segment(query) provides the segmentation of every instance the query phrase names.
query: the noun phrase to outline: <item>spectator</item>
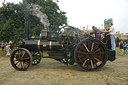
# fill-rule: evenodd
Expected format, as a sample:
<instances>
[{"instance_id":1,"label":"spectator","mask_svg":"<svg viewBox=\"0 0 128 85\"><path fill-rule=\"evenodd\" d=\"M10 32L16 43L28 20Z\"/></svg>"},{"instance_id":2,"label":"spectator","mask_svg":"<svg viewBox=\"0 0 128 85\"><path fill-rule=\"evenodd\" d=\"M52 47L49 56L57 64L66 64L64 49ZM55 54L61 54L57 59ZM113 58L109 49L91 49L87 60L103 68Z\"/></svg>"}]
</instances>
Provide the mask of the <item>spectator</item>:
<instances>
[{"instance_id":1,"label":"spectator","mask_svg":"<svg viewBox=\"0 0 128 85\"><path fill-rule=\"evenodd\" d=\"M127 55L128 54L127 49L127 45L125 41L123 45L124 51L124 55Z\"/></svg>"},{"instance_id":2,"label":"spectator","mask_svg":"<svg viewBox=\"0 0 128 85\"><path fill-rule=\"evenodd\" d=\"M120 45L120 56L123 56L123 41L121 41L119 47Z\"/></svg>"},{"instance_id":3,"label":"spectator","mask_svg":"<svg viewBox=\"0 0 128 85\"><path fill-rule=\"evenodd\" d=\"M120 40L118 36L117 39L116 47L119 47L119 44Z\"/></svg>"},{"instance_id":4,"label":"spectator","mask_svg":"<svg viewBox=\"0 0 128 85\"><path fill-rule=\"evenodd\" d=\"M11 51L13 48L13 46L12 41L9 41Z\"/></svg>"},{"instance_id":5,"label":"spectator","mask_svg":"<svg viewBox=\"0 0 128 85\"><path fill-rule=\"evenodd\" d=\"M4 49L4 44L2 42L1 46L3 52Z\"/></svg>"},{"instance_id":6,"label":"spectator","mask_svg":"<svg viewBox=\"0 0 128 85\"><path fill-rule=\"evenodd\" d=\"M10 44L7 44L6 47L6 56L9 57L10 56L10 52L8 51L12 50L10 48Z\"/></svg>"},{"instance_id":7,"label":"spectator","mask_svg":"<svg viewBox=\"0 0 128 85\"><path fill-rule=\"evenodd\" d=\"M95 38L100 39L101 39L101 31L94 26L92 26L93 31L89 34L95 34Z\"/></svg>"}]
</instances>

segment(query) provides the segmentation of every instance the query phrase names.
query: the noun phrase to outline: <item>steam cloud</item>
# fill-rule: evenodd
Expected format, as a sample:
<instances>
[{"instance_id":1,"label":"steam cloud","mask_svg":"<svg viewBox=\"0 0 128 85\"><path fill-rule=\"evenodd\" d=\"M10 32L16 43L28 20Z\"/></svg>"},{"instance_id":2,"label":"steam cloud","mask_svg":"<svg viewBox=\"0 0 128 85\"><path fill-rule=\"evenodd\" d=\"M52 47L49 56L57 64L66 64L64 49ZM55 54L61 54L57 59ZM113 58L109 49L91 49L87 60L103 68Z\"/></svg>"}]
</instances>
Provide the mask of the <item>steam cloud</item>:
<instances>
[{"instance_id":1,"label":"steam cloud","mask_svg":"<svg viewBox=\"0 0 128 85\"><path fill-rule=\"evenodd\" d=\"M40 11L41 8L42 7L36 4L30 3L32 4L28 4L27 9L31 11L33 15L39 18L41 23L43 24L45 28L49 27L50 24L48 19L47 15L43 13Z\"/></svg>"}]
</instances>

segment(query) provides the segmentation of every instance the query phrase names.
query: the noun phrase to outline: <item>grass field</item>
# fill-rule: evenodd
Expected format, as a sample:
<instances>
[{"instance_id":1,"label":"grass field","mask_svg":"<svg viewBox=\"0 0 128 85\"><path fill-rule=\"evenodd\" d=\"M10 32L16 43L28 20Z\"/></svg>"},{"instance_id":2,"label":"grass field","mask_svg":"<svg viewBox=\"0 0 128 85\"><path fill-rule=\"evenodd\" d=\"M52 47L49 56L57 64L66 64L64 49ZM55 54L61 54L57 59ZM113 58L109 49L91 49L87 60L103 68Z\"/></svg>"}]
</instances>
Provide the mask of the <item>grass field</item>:
<instances>
[{"instance_id":1,"label":"grass field","mask_svg":"<svg viewBox=\"0 0 128 85\"><path fill-rule=\"evenodd\" d=\"M109 62L109 60L106 64L101 70L93 72L85 72L80 69L77 64L76 64L72 66L67 66L59 62L55 61L51 59L42 59L41 63L36 66L32 66L26 71L18 71L13 68L10 63L10 58L5 56L5 52L0 50L0 85L128 85L128 56L119 56L119 50L118 48L116 49L117 59L113 62Z\"/></svg>"}]
</instances>

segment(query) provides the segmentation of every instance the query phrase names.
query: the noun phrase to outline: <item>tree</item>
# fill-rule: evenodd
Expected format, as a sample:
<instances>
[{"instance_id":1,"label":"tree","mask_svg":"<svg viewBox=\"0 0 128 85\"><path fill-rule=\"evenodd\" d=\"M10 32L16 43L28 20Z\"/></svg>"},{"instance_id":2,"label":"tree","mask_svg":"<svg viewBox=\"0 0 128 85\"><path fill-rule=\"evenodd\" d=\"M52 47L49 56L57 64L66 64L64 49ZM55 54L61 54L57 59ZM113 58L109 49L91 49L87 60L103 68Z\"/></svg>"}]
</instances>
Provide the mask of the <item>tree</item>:
<instances>
[{"instance_id":1,"label":"tree","mask_svg":"<svg viewBox=\"0 0 128 85\"><path fill-rule=\"evenodd\" d=\"M4 7L5 8L0 8L0 35L1 33L0 40L6 42L7 42L11 40L13 40L14 44L15 43L19 41L19 39L24 38L22 37L24 32L23 27L23 22L22 20L24 17L21 12L20 8L18 4L11 3L7 3Z\"/></svg>"},{"instance_id":2,"label":"tree","mask_svg":"<svg viewBox=\"0 0 128 85\"><path fill-rule=\"evenodd\" d=\"M113 23L113 19L111 18L107 19L104 20L104 25L105 29L108 28L109 23Z\"/></svg>"}]
</instances>

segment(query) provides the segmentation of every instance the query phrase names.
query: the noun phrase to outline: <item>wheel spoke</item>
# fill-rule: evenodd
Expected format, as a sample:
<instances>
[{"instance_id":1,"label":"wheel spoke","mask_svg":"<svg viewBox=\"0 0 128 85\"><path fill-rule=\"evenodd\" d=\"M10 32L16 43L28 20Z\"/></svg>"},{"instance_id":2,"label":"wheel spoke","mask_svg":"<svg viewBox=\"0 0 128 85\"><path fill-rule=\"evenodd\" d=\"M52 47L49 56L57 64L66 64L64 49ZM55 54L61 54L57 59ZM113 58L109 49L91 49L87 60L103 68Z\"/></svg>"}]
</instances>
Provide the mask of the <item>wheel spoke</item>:
<instances>
[{"instance_id":1,"label":"wheel spoke","mask_svg":"<svg viewBox=\"0 0 128 85\"><path fill-rule=\"evenodd\" d=\"M19 62L19 61L15 64L16 66Z\"/></svg>"},{"instance_id":2,"label":"wheel spoke","mask_svg":"<svg viewBox=\"0 0 128 85\"><path fill-rule=\"evenodd\" d=\"M101 48L97 49L95 52L94 50L95 53L101 50Z\"/></svg>"},{"instance_id":3,"label":"wheel spoke","mask_svg":"<svg viewBox=\"0 0 128 85\"><path fill-rule=\"evenodd\" d=\"M90 59L88 59L87 68L88 68L90 61Z\"/></svg>"},{"instance_id":4,"label":"wheel spoke","mask_svg":"<svg viewBox=\"0 0 128 85\"><path fill-rule=\"evenodd\" d=\"M66 41L67 37L65 37L65 39L61 42L64 43Z\"/></svg>"},{"instance_id":5,"label":"wheel spoke","mask_svg":"<svg viewBox=\"0 0 128 85\"><path fill-rule=\"evenodd\" d=\"M24 61L23 64L23 69L26 68L24 64Z\"/></svg>"},{"instance_id":6,"label":"wheel spoke","mask_svg":"<svg viewBox=\"0 0 128 85\"><path fill-rule=\"evenodd\" d=\"M79 58L84 57L86 55L81 55L79 56L77 57Z\"/></svg>"},{"instance_id":7,"label":"wheel spoke","mask_svg":"<svg viewBox=\"0 0 128 85\"><path fill-rule=\"evenodd\" d=\"M23 68L22 63L23 62L20 62L21 66L21 70Z\"/></svg>"},{"instance_id":8,"label":"wheel spoke","mask_svg":"<svg viewBox=\"0 0 128 85\"><path fill-rule=\"evenodd\" d=\"M93 57L93 61L96 66L97 66L97 63L95 59Z\"/></svg>"},{"instance_id":9,"label":"wheel spoke","mask_svg":"<svg viewBox=\"0 0 128 85\"><path fill-rule=\"evenodd\" d=\"M65 28L64 27L64 31L67 36L67 32Z\"/></svg>"},{"instance_id":10,"label":"wheel spoke","mask_svg":"<svg viewBox=\"0 0 128 85\"><path fill-rule=\"evenodd\" d=\"M26 67L26 69L29 65L26 61L24 64L28 65Z\"/></svg>"},{"instance_id":11,"label":"wheel spoke","mask_svg":"<svg viewBox=\"0 0 128 85\"><path fill-rule=\"evenodd\" d=\"M23 61L29 62L29 60L25 60Z\"/></svg>"},{"instance_id":12,"label":"wheel spoke","mask_svg":"<svg viewBox=\"0 0 128 85\"><path fill-rule=\"evenodd\" d=\"M84 42L83 44L84 46L89 53L89 51L87 47Z\"/></svg>"},{"instance_id":13,"label":"wheel spoke","mask_svg":"<svg viewBox=\"0 0 128 85\"><path fill-rule=\"evenodd\" d=\"M98 53L94 53L97 54L106 54L104 52L100 52Z\"/></svg>"},{"instance_id":14,"label":"wheel spoke","mask_svg":"<svg viewBox=\"0 0 128 85\"><path fill-rule=\"evenodd\" d=\"M99 48L99 44L95 43L96 44L94 48L94 50L95 50Z\"/></svg>"},{"instance_id":15,"label":"wheel spoke","mask_svg":"<svg viewBox=\"0 0 128 85\"><path fill-rule=\"evenodd\" d=\"M88 41L88 48L90 51L90 41Z\"/></svg>"},{"instance_id":16,"label":"wheel spoke","mask_svg":"<svg viewBox=\"0 0 128 85\"><path fill-rule=\"evenodd\" d=\"M19 54L15 54L14 57L15 58L19 57Z\"/></svg>"},{"instance_id":17,"label":"wheel spoke","mask_svg":"<svg viewBox=\"0 0 128 85\"><path fill-rule=\"evenodd\" d=\"M87 61L86 59L83 64L83 67Z\"/></svg>"},{"instance_id":18,"label":"wheel spoke","mask_svg":"<svg viewBox=\"0 0 128 85\"><path fill-rule=\"evenodd\" d=\"M101 54L100 56L94 56L100 60L102 59L102 58Z\"/></svg>"},{"instance_id":19,"label":"wheel spoke","mask_svg":"<svg viewBox=\"0 0 128 85\"><path fill-rule=\"evenodd\" d=\"M94 65L91 59L91 65L92 69L94 69Z\"/></svg>"},{"instance_id":20,"label":"wheel spoke","mask_svg":"<svg viewBox=\"0 0 128 85\"><path fill-rule=\"evenodd\" d=\"M81 59L82 62L87 58L85 57Z\"/></svg>"},{"instance_id":21,"label":"wheel spoke","mask_svg":"<svg viewBox=\"0 0 128 85\"><path fill-rule=\"evenodd\" d=\"M86 52L87 51L83 48L83 44L80 48L82 50Z\"/></svg>"},{"instance_id":22,"label":"wheel spoke","mask_svg":"<svg viewBox=\"0 0 128 85\"><path fill-rule=\"evenodd\" d=\"M24 50L22 57L23 58L26 52Z\"/></svg>"},{"instance_id":23,"label":"wheel spoke","mask_svg":"<svg viewBox=\"0 0 128 85\"><path fill-rule=\"evenodd\" d=\"M72 28L71 30L68 34L68 35L72 32Z\"/></svg>"},{"instance_id":24,"label":"wheel spoke","mask_svg":"<svg viewBox=\"0 0 128 85\"><path fill-rule=\"evenodd\" d=\"M68 37L69 43L71 44L72 43L70 37Z\"/></svg>"},{"instance_id":25,"label":"wheel spoke","mask_svg":"<svg viewBox=\"0 0 128 85\"><path fill-rule=\"evenodd\" d=\"M19 61L19 55L18 57L14 57L15 60L13 61Z\"/></svg>"},{"instance_id":26,"label":"wheel spoke","mask_svg":"<svg viewBox=\"0 0 128 85\"><path fill-rule=\"evenodd\" d=\"M94 45L94 41L92 44L91 51L93 51Z\"/></svg>"},{"instance_id":27,"label":"wheel spoke","mask_svg":"<svg viewBox=\"0 0 128 85\"><path fill-rule=\"evenodd\" d=\"M20 63L19 64L18 62L17 67L20 68Z\"/></svg>"},{"instance_id":28,"label":"wheel spoke","mask_svg":"<svg viewBox=\"0 0 128 85\"><path fill-rule=\"evenodd\" d=\"M95 57L95 58L98 62L102 63L102 61L101 61Z\"/></svg>"},{"instance_id":29,"label":"wheel spoke","mask_svg":"<svg viewBox=\"0 0 128 85\"><path fill-rule=\"evenodd\" d=\"M86 56L87 53L79 51L78 52L78 53L85 54Z\"/></svg>"},{"instance_id":30,"label":"wheel spoke","mask_svg":"<svg viewBox=\"0 0 128 85\"><path fill-rule=\"evenodd\" d=\"M27 58L23 58L23 60L26 60L31 59L29 57Z\"/></svg>"},{"instance_id":31,"label":"wheel spoke","mask_svg":"<svg viewBox=\"0 0 128 85\"><path fill-rule=\"evenodd\" d=\"M34 52L35 57L37 54L38 56L38 52Z\"/></svg>"}]
</instances>

